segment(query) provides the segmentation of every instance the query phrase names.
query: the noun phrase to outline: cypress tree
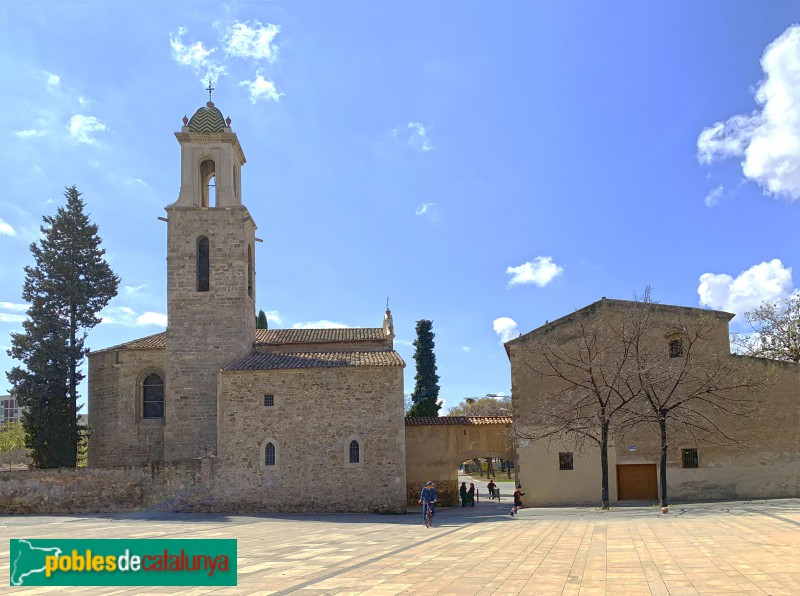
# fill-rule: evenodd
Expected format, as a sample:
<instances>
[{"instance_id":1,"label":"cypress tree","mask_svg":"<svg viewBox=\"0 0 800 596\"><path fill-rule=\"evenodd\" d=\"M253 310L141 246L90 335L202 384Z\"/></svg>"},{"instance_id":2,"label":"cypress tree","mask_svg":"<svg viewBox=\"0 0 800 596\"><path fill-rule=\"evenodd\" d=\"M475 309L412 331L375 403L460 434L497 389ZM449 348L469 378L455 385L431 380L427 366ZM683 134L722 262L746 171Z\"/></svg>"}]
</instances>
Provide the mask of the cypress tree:
<instances>
[{"instance_id":1,"label":"cypress tree","mask_svg":"<svg viewBox=\"0 0 800 596\"><path fill-rule=\"evenodd\" d=\"M266 314L263 310L259 310L256 321L256 329L268 329L268 322Z\"/></svg>"},{"instance_id":2,"label":"cypress tree","mask_svg":"<svg viewBox=\"0 0 800 596\"><path fill-rule=\"evenodd\" d=\"M416 348L414 357L416 363L415 388L411 395L412 405L408 412L407 417L437 417L441 406L438 402L439 388L438 382L439 378L436 372L436 359L433 351L435 334L431 331L433 322L424 319L416 322L417 339L412 343Z\"/></svg>"},{"instance_id":3,"label":"cypress tree","mask_svg":"<svg viewBox=\"0 0 800 596\"><path fill-rule=\"evenodd\" d=\"M36 265L26 266L22 297L29 306L27 320L22 323L24 333L12 333L9 355L23 363L23 367L15 367L7 374L23 410L22 419L35 467L75 467L79 440L77 388L84 376L80 371L88 350L85 346L86 332L101 321L96 315L116 295L119 281L105 259L97 227L84 212L85 205L77 188L73 186L65 190L66 205L58 208L56 216L44 216L40 241L29 246Z\"/></svg>"}]
</instances>

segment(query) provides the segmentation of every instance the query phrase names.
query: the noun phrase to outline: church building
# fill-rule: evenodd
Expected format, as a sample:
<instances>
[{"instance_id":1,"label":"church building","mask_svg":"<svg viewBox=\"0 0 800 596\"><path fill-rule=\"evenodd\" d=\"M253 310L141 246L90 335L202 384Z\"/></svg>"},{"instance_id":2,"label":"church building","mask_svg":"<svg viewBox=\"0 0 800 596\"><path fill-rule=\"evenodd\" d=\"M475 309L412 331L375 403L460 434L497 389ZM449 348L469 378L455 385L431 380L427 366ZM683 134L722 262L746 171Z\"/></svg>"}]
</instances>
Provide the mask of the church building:
<instances>
[{"instance_id":1,"label":"church building","mask_svg":"<svg viewBox=\"0 0 800 596\"><path fill-rule=\"evenodd\" d=\"M381 327L334 329L256 329L256 225L242 197L242 167L247 163L238 139L220 110L210 101L195 112L175 135L181 147L181 185L177 200L166 207L168 322L166 331L89 354L89 467L136 466L214 457L214 494L208 508L233 511L404 511L406 501L403 360L393 348L394 333L391 312L387 309ZM353 491L356 485L369 485L369 491Z\"/></svg>"}]
</instances>

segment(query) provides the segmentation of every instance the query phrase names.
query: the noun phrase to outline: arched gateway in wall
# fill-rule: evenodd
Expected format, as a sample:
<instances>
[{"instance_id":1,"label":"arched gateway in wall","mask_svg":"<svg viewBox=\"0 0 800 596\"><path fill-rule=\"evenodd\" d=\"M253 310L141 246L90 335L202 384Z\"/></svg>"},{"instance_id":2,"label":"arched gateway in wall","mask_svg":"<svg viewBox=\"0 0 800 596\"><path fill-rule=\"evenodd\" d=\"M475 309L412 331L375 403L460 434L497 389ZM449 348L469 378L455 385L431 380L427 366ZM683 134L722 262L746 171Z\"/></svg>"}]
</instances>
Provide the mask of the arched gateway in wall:
<instances>
[{"instance_id":1,"label":"arched gateway in wall","mask_svg":"<svg viewBox=\"0 0 800 596\"><path fill-rule=\"evenodd\" d=\"M450 417L434 417L406 418L406 479L409 504L415 504L421 485L430 480L435 481L440 501L445 505L457 502L458 484L457 466L467 459L493 457L514 461L511 431L512 418L508 416L454 416Z\"/></svg>"}]
</instances>

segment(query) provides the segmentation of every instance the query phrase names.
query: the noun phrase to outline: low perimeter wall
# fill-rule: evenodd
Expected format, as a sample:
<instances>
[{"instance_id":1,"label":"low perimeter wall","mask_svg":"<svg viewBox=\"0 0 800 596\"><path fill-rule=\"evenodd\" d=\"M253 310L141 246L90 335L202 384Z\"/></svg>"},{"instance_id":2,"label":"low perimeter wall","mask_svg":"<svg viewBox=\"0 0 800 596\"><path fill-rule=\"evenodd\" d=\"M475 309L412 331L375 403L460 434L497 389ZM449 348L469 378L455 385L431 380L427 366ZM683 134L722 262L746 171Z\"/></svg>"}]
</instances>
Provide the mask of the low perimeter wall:
<instances>
[{"instance_id":1,"label":"low perimeter wall","mask_svg":"<svg viewBox=\"0 0 800 596\"><path fill-rule=\"evenodd\" d=\"M0 472L0 514L12 514L92 513L136 511L146 509L160 511L184 511L203 510L213 479L214 457L177 462L157 463L140 467L96 468L67 468Z\"/></svg>"}]
</instances>

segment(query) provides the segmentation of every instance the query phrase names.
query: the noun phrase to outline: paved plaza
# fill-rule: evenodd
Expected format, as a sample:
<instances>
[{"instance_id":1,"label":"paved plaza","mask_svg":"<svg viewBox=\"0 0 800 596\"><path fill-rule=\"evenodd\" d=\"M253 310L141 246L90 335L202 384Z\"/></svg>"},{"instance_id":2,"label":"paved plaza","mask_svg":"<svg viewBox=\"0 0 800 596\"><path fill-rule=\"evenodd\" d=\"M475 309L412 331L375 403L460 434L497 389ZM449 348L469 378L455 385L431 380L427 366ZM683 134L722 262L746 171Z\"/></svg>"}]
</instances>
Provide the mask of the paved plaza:
<instances>
[{"instance_id":1,"label":"paved plaza","mask_svg":"<svg viewBox=\"0 0 800 596\"><path fill-rule=\"evenodd\" d=\"M506 497L501 504L483 499L473 508L453 508L437 511L434 528L425 529L418 514L390 516L370 515L282 515L268 516L165 514L148 513L77 516L9 516L0 519L0 569L5 587L9 577L9 538L238 538L238 588L145 589L139 588L3 588L16 595L58 592L89 594L139 594L162 593L201 594L455 594L459 596L505 594L800 594L800 503L799 499L677 505L665 516L655 507L623 507L604 512L590 508L526 509L512 519Z\"/></svg>"}]
</instances>

